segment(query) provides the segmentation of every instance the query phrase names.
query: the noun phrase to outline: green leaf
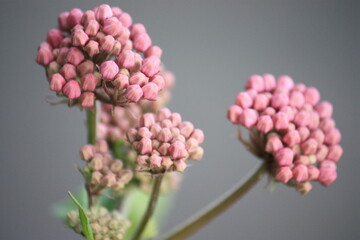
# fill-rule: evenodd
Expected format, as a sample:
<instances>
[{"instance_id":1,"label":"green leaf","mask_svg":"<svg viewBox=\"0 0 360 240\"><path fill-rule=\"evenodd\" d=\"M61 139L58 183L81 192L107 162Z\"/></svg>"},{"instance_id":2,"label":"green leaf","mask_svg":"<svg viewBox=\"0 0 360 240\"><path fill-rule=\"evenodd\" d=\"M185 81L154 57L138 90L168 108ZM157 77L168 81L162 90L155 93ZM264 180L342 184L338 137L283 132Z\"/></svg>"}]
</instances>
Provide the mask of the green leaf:
<instances>
[{"instance_id":1,"label":"green leaf","mask_svg":"<svg viewBox=\"0 0 360 240\"><path fill-rule=\"evenodd\" d=\"M52 213L57 217L63 220L67 219L66 218L66 216L70 211L78 209L77 208L77 206L73 204L72 200L71 199L67 199L60 202L58 202L52 205L51 210ZM87 206L88 204L87 193L84 187L80 187L76 194L74 194L75 197L82 206Z\"/></svg>"},{"instance_id":2,"label":"green leaf","mask_svg":"<svg viewBox=\"0 0 360 240\"><path fill-rule=\"evenodd\" d=\"M88 240L94 240L93 234L91 228L88 217L87 216L82 206L81 205L71 193L70 190L68 193L71 198L76 205L78 206L79 210L79 214L83 231L83 233L87 239Z\"/></svg>"}]
</instances>

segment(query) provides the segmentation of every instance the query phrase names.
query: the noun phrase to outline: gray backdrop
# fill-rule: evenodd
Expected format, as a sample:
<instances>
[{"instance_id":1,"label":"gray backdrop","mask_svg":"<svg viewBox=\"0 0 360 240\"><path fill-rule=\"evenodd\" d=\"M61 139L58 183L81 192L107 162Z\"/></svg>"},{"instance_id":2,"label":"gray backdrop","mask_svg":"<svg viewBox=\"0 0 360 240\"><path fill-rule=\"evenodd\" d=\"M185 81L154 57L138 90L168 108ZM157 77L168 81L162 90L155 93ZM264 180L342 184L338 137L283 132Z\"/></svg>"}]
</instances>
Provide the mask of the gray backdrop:
<instances>
[{"instance_id":1,"label":"gray backdrop","mask_svg":"<svg viewBox=\"0 0 360 240\"><path fill-rule=\"evenodd\" d=\"M360 1L309 1L280 1L198 0L188 1L172 0L120 1L106 1L119 6L133 16L135 22L144 22L154 42L164 49L164 63L178 76L170 107L206 132L205 158L186 171L186 178L178 195L175 209L170 212L171 218L167 221L165 230L169 230L203 207L238 181L259 163L236 139L236 128L225 119L226 110L232 103L237 92L241 91L248 76L254 73L290 74L296 81L321 88L322 98L334 102L334 117L343 136L344 154L338 167L339 178L331 187L325 188L316 184L309 196L301 196L292 189L279 185L274 193L268 193L262 182L237 204L190 239L309 239L360 239L359 144L359 107ZM79 147L86 142L86 133L84 125L85 115L77 109L68 109L64 106L51 107L44 100L50 93L42 67L38 66L34 61L38 44L45 39L47 31L56 25L57 14L75 7L90 9L104 2L84 0L59 1L39 0L26 1L2 0L0 7L0 66L1 72L0 113L0 178L1 182L0 205L0 240L34 239L39 240L81 239L50 214L49 208L51 204L66 197L66 190L75 191L82 180L72 164L81 162L77 157Z\"/></svg>"}]
</instances>

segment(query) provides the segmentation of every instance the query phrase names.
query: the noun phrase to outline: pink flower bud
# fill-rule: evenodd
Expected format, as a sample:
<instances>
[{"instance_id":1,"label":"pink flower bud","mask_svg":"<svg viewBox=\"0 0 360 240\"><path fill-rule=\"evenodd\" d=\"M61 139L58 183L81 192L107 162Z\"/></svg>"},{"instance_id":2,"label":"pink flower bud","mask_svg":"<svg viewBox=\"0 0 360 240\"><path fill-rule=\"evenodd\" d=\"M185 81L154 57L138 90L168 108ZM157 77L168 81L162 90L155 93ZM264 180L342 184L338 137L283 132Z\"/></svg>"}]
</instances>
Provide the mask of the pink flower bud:
<instances>
[{"instance_id":1,"label":"pink flower bud","mask_svg":"<svg viewBox=\"0 0 360 240\"><path fill-rule=\"evenodd\" d=\"M154 114L150 113L146 113L142 115L140 119L140 125L148 128L154 124L155 124L155 118Z\"/></svg>"},{"instance_id":2,"label":"pink flower bud","mask_svg":"<svg viewBox=\"0 0 360 240\"><path fill-rule=\"evenodd\" d=\"M123 166L123 162L120 160L116 160L111 164L110 169L113 173L116 173L120 171L121 169L122 171Z\"/></svg>"},{"instance_id":3,"label":"pink flower bud","mask_svg":"<svg viewBox=\"0 0 360 240\"><path fill-rule=\"evenodd\" d=\"M85 26L85 32L88 36L93 37L97 35L99 31L100 27L100 24L95 20L90 20Z\"/></svg>"},{"instance_id":4,"label":"pink flower bud","mask_svg":"<svg viewBox=\"0 0 360 240\"><path fill-rule=\"evenodd\" d=\"M102 78L106 80L110 80L114 79L117 74L118 74L119 70L119 68L115 62L111 60L110 60L102 63L100 67L100 71L102 75Z\"/></svg>"},{"instance_id":5,"label":"pink flower bud","mask_svg":"<svg viewBox=\"0 0 360 240\"><path fill-rule=\"evenodd\" d=\"M329 168L320 168L320 172L318 180L321 184L325 186L329 186L331 184L336 180L337 176L336 170Z\"/></svg>"},{"instance_id":6,"label":"pink flower bud","mask_svg":"<svg viewBox=\"0 0 360 240\"><path fill-rule=\"evenodd\" d=\"M60 70L61 75L67 80L73 79L75 78L77 74L76 73L76 69L74 65L70 64L65 64Z\"/></svg>"},{"instance_id":7,"label":"pink flower bud","mask_svg":"<svg viewBox=\"0 0 360 240\"><path fill-rule=\"evenodd\" d=\"M275 114L276 112L276 110L275 109L271 107L267 107L262 113L261 115L266 115L271 116Z\"/></svg>"},{"instance_id":8,"label":"pink flower bud","mask_svg":"<svg viewBox=\"0 0 360 240\"><path fill-rule=\"evenodd\" d=\"M143 96L143 92L140 86L138 85L131 85L127 87L126 96L127 99L133 102L138 102L141 98Z\"/></svg>"},{"instance_id":9,"label":"pink flower bud","mask_svg":"<svg viewBox=\"0 0 360 240\"><path fill-rule=\"evenodd\" d=\"M123 26L122 30L121 35L117 37L117 39L123 46L122 51L129 50L133 49L133 44L131 40L130 39L130 30L128 28L124 28Z\"/></svg>"},{"instance_id":10,"label":"pink flower bud","mask_svg":"<svg viewBox=\"0 0 360 240\"><path fill-rule=\"evenodd\" d=\"M269 104L269 98L264 94L260 94L256 96L254 102L253 108L258 111L262 111L262 110L266 109L266 108Z\"/></svg>"},{"instance_id":11,"label":"pink flower bud","mask_svg":"<svg viewBox=\"0 0 360 240\"><path fill-rule=\"evenodd\" d=\"M253 89L257 91L257 92L261 92L264 91L264 80L262 76L256 75L251 75L246 84L246 89Z\"/></svg>"},{"instance_id":12,"label":"pink flower bud","mask_svg":"<svg viewBox=\"0 0 360 240\"><path fill-rule=\"evenodd\" d=\"M144 100L145 99L152 101L155 101L157 98L159 90L157 85L154 83L151 82L146 84L142 87L143 93Z\"/></svg>"},{"instance_id":13,"label":"pink flower bud","mask_svg":"<svg viewBox=\"0 0 360 240\"><path fill-rule=\"evenodd\" d=\"M320 170L316 167L312 165L308 166L309 181L310 180L317 180L319 176L320 172Z\"/></svg>"},{"instance_id":14,"label":"pink flower bud","mask_svg":"<svg viewBox=\"0 0 360 240\"><path fill-rule=\"evenodd\" d=\"M228 119L234 124L239 124L240 122L240 116L243 110L240 106L236 105L232 105L228 110L227 115Z\"/></svg>"},{"instance_id":15,"label":"pink flower bud","mask_svg":"<svg viewBox=\"0 0 360 240\"><path fill-rule=\"evenodd\" d=\"M37 63L43 65L47 65L54 60L54 56L50 48L42 47L40 47L38 51L37 57L36 60Z\"/></svg>"},{"instance_id":16,"label":"pink flower bud","mask_svg":"<svg viewBox=\"0 0 360 240\"><path fill-rule=\"evenodd\" d=\"M161 167L162 159L161 157L155 154L152 154L149 160L150 164L150 167L153 168L159 168Z\"/></svg>"},{"instance_id":17,"label":"pink flower bud","mask_svg":"<svg viewBox=\"0 0 360 240\"><path fill-rule=\"evenodd\" d=\"M255 110L248 108L249 109L245 109L240 116L239 120L242 125L247 128L249 128L253 126L257 123L258 115L258 114Z\"/></svg>"},{"instance_id":18,"label":"pink flower bud","mask_svg":"<svg viewBox=\"0 0 360 240\"><path fill-rule=\"evenodd\" d=\"M70 80L64 85L62 89L62 93L68 98L71 99L75 99L79 97L80 97L81 93L81 89L79 84L78 82L74 80Z\"/></svg>"},{"instance_id":19,"label":"pink flower bud","mask_svg":"<svg viewBox=\"0 0 360 240\"><path fill-rule=\"evenodd\" d=\"M85 46L85 45L89 39L88 35L81 29L76 29L72 34L72 44L75 46Z\"/></svg>"},{"instance_id":20,"label":"pink flower bud","mask_svg":"<svg viewBox=\"0 0 360 240\"><path fill-rule=\"evenodd\" d=\"M145 155L139 155L137 158L137 162L140 167L143 168L147 167L149 159L149 157Z\"/></svg>"},{"instance_id":21,"label":"pink flower bud","mask_svg":"<svg viewBox=\"0 0 360 240\"><path fill-rule=\"evenodd\" d=\"M101 22L104 20L113 16L113 13L110 6L106 4L103 4L98 7L97 8L95 12L95 16L98 21Z\"/></svg>"},{"instance_id":22,"label":"pink flower bud","mask_svg":"<svg viewBox=\"0 0 360 240\"><path fill-rule=\"evenodd\" d=\"M89 21L94 20L95 20L95 15L94 11L90 10L89 10L85 12L82 17L80 21L81 25L83 25L83 26L87 24Z\"/></svg>"},{"instance_id":23,"label":"pink flower bud","mask_svg":"<svg viewBox=\"0 0 360 240\"><path fill-rule=\"evenodd\" d=\"M149 47L145 53L145 57L147 57L154 56L159 58L160 59L162 55L162 49L158 46L152 46L150 47Z\"/></svg>"},{"instance_id":24,"label":"pink flower bud","mask_svg":"<svg viewBox=\"0 0 360 240\"><path fill-rule=\"evenodd\" d=\"M95 97L94 93L90 92L86 92L82 93L80 97L80 101L81 107L86 108L90 108L94 106L95 101Z\"/></svg>"},{"instance_id":25,"label":"pink flower bud","mask_svg":"<svg viewBox=\"0 0 360 240\"><path fill-rule=\"evenodd\" d=\"M281 112L285 113L288 117L289 121L293 121L295 117L295 115L297 112L297 110L296 109L289 106L284 106L286 107L282 107L280 110L280 112Z\"/></svg>"},{"instance_id":26,"label":"pink flower bud","mask_svg":"<svg viewBox=\"0 0 360 240\"><path fill-rule=\"evenodd\" d=\"M264 83L264 90L267 91L271 91L275 89L276 85L276 80L274 76L270 74L265 74L263 75Z\"/></svg>"},{"instance_id":27,"label":"pink flower bud","mask_svg":"<svg viewBox=\"0 0 360 240\"><path fill-rule=\"evenodd\" d=\"M63 31L68 31L70 28L70 26L68 26L67 19L69 15L69 12L65 12L61 13L58 17L58 21L59 29Z\"/></svg>"},{"instance_id":28,"label":"pink flower bud","mask_svg":"<svg viewBox=\"0 0 360 240\"><path fill-rule=\"evenodd\" d=\"M66 82L62 75L58 73L51 75L50 88L50 90L55 91L61 91L61 90L65 84Z\"/></svg>"},{"instance_id":29,"label":"pink flower bud","mask_svg":"<svg viewBox=\"0 0 360 240\"><path fill-rule=\"evenodd\" d=\"M269 135L269 137L266 143L265 150L266 152L271 153L277 152L279 150L283 148L283 145L281 140L278 135Z\"/></svg>"},{"instance_id":30,"label":"pink flower bud","mask_svg":"<svg viewBox=\"0 0 360 240\"><path fill-rule=\"evenodd\" d=\"M149 79L144 74L140 72L137 72L135 73L130 77L129 82L132 86L133 85L138 84L136 85L144 86L147 82L148 84Z\"/></svg>"},{"instance_id":31,"label":"pink flower bud","mask_svg":"<svg viewBox=\"0 0 360 240\"><path fill-rule=\"evenodd\" d=\"M257 129L261 132L266 134L267 133L271 130L273 129L273 122L270 116L269 116L263 115L265 116L260 116L257 123Z\"/></svg>"},{"instance_id":32,"label":"pink flower bud","mask_svg":"<svg viewBox=\"0 0 360 240\"><path fill-rule=\"evenodd\" d=\"M86 74L95 72L94 71L94 62L91 61L91 60L87 60L77 66L76 68L78 73L81 75L79 76L84 76Z\"/></svg>"},{"instance_id":33,"label":"pink flower bud","mask_svg":"<svg viewBox=\"0 0 360 240\"><path fill-rule=\"evenodd\" d=\"M325 160L320 163L320 168L329 168L335 170L337 169L337 167L336 163L330 160Z\"/></svg>"},{"instance_id":34,"label":"pink flower bud","mask_svg":"<svg viewBox=\"0 0 360 240\"><path fill-rule=\"evenodd\" d=\"M304 182L308 180L309 179L309 175L307 166L306 166L302 164L297 164L292 170L295 181L301 183L299 182Z\"/></svg>"},{"instance_id":35,"label":"pink flower bud","mask_svg":"<svg viewBox=\"0 0 360 240\"><path fill-rule=\"evenodd\" d=\"M284 75L285 76L280 76L277 80L277 87L278 89L291 90L294 86L294 82L292 78L288 76Z\"/></svg>"},{"instance_id":36,"label":"pink flower bud","mask_svg":"<svg viewBox=\"0 0 360 240\"><path fill-rule=\"evenodd\" d=\"M335 128L332 129L327 132L326 131L325 139L325 143L330 145L334 145L338 144L341 140L341 134L339 130Z\"/></svg>"},{"instance_id":37,"label":"pink flower bud","mask_svg":"<svg viewBox=\"0 0 360 240\"><path fill-rule=\"evenodd\" d=\"M47 42L54 48L58 48L64 37L63 36L62 32L57 29L52 29L48 32L47 37Z\"/></svg>"},{"instance_id":38,"label":"pink flower bud","mask_svg":"<svg viewBox=\"0 0 360 240\"><path fill-rule=\"evenodd\" d=\"M127 68L132 68L135 64L135 57L134 53L130 50L126 50L122 52L117 59L117 63L120 67Z\"/></svg>"},{"instance_id":39,"label":"pink flower bud","mask_svg":"<svg viewBox=\"0 0 360 240\"><path fill-rule=\"evenodd\" d=\"M180 123L178 128L179 128L181 135L182 135L186 138L188 138L191 134L194 129L194 127L192 123L187 121L183 121L185 122Z\"/></svg>"},{"instance_id":40,"label":"pink flower bud","mask_svg":"<svg viewBox=\"0 0 360 240\"><path fill-rule=\"evenodd\" d=\"M103 159L102 155L98 154L95 154L91 161L90 161L88 165L90 169L96 171L100 171L103 167Z\"/></svg>"},{"instance_id":41,"label":"pink flower bud","mask_svg":"<svg viewBox=\"0 0 360 240\"><path fill-rule=\"evenodd\" d=\"M121 90L127 88L129 85L129 77L123 74L118 74L115 78L113 82L114 85L117 89Z\"/></svg>"},{"instance_id":42,"label":"pink flower bud","mask_svg":"<svg viewBox=\"0 0 360 240\"><path fill-rule=\"evenodd\" d=\"M101 180L101 184L107 187L111 187L115 185L116 181L116 175L114 173L110 172L106 173Z\"/></svg>"},{"instance_id":43,"label":"pink flower bud","mask_svg":"<svg viewBox=\"0 0 360 240\"><path fill-rule=\"evenodd\" d=\"M170 147L170 143L165 142L163 143L162 143L158 149L159 152L162 156L163 154L163 156L168 154L168 148Z\"/></svg>"},{"instance_id":44,"label":"pink flower bud","mask_svg":"<svg viewBox=\"0 0 360 240\"><path fill-rule=\"evenodd\" d=\"M293 176L293 174L290 168L288 167L279 167L281 168L277 168L275 176L275 179L280 182L284 183L288 183L288 182Z\"/></svg>"},{"instance_id":45,"label":"pink flower bud","mask_svg":"<svg viewBox=\"0 0 360 240\"><path fill-rule=\"evenodd\" d=\"M293 161L294 155L293 151L289 148L283 148L274 153L276 154L274 156L274 157L279 166L289 166L291 165Z\"/></svg>"},{"instance_id":46,"label":"pink flower bud","mask_svg":"<svg viewBox=\"0 0 360 240\"><path fill-rule=\"evenodd\" d=\"M49 63L47 71L48 71L48 75L50 76L54 74L59 72L60 66L56 61L53 61Z\"/></svg>"},{"instance_id":47,"label":"pink flower bud","mask_svg":"<svg viewBox=\"0 0 360 240\"><path fill-rule=\"evenodd\" d=\"M321 131L323 130L317 129L316 130L311 132L310 137L311 138L316 140L318 144L318 145L322 145L324 141L325 137L325 134Z\"/></svg>"},{"instance_id":48,"label":"pink flower bud","mask_svg":"<svg viewBox=\"0 0 360 240\"><path fill-rule=\"evenodd\" d=\"M115 41L114 46L111 52L111 55L118 56L120 54L121 50L122 47L120 42L119 41Z\"/></svg>"},{"instance_id":49,"label":"pink flower bud","mask_svg":"<svg viewBox=\"0 0 360 240\"><path fill-rule=\"evenodd\" d=\"M95 149L93 145L88 145L90 144L86 145L85 145L80 148L80 158L85 161L88 161L93 158L95 153Z\"/></svg>"},{"instance_id":50,"label":"pink flower bud","mask_svg":"<svg viewBox=\"0 0 360 240\"><path fill-rule=\"evenodd\" d=\"M114 37L120 36L122 32L123 29L122 24L116 17L112 17L105 20L104 19L103 28L103 32Z\"/></svg>"},{"instance_id":51,"label":"pink flower bud","mask_svg":"<svg viewBox=\"0 0 360 240\"><path fill-rule=\"evenodd\" d=\"M253 101L250 95L248 94L250 93L244 92L240 92L236 97L235 104L243 108L244 109L249 108L253 105Z\"/></svg>"},{"instance_id":52,"label":"pink flower bud","mask_svg":"<svg viewBox=\"0 0 360 240\"><path fill-rule=\"evenodd\" d=\"M89 73L81 77L82 89L85 91L93 91L95 90L99 80L94 74L90 73Z\"/></svg>"},{"instance_id":53,"label":"pink flower bud","mask_svg":"<svg viewBox=\"0 0 360 240\"><path fill-rule=\"evenodd\" d=\"M111 7L113 14L113 16L118 17L121 15L122 11L119 7Z\"/></svg>"},{"instance_id":54,"label":"pink flower bud","mask_svg":"<svg viewBox=\"0 0 360 240\"><path fill-rule=\"evenodd\" d=\"M315 88L314 87L310 87L306 89L304 93L305 101L307 103L312 104L310 105L315 106L320 100L320 95L319 91Z\"/></svg>"},{"instance_id":55,"label":"pink flower bud","mask_svg":"<svg viewBox=\"0 0 360 240\"><path fill-rule=\"evenodd\" d=\"M295 115L294 122L297 126L301 127L305 127L309 125L310 123L310 112L302 110L303 111L300 111Z\"/></svg>"},{"instance_id":56,"label":"pink flower bud","mask_svg":"<svg viewBox=\"0 0 360 240\"><path fill-rule=\"evenodd\" d=\"M137 34L136 34L133 39L133 45L135 49L141 52L145 52L152 44L152 41L148 34L145 32Z\"/></svg>"},{"instance_id":57,"label":"pink flower bud","mask_svg":"<svg viewBox=\"0 0 360 240\"><path fill-rule=\"evenodd\" d=\"M195 151L197 148L199 144L197 140L193 138L188 138L190 139L186 140L185 144L186 148L187 151L191 153Z\"/></svg>"},{"instance_id":58,"label":"pink flower bud","mask_svg":"<svg viewBox=\"0 0 360 240\"><path fill-rule=\"evenodd\" d=\"M309 182L303 182L305 183L300 183L296 185L296 190L303 195L305 195L309 193L311 191L312 187L311 183Z\"/></svg>"},{"instance_id":59,"label":"pink flower bud","mask_svg":"<svg viewBox=\"0 0 360 240\"><path fill-rule=\"evenodd\" d=\"M301 144L301 149L304 155L305 154L307 155L312 154L316 154L317 149L318 145L318 142L314 139L311 138L307 140Z\"/></svg>"},{"instance_id":60,"label":"pink flower bud","mask_svg":"<svg viewBox=\"0 0 360 240\"><path fill-rule=\"evenodd\" d=\"M281 93L277 93L273 95L271 99L271 106L276 109L279 109L283 107L288 105L289 103L289 98L287 94Z\"/></svg>"},{"instance_id":61,"label":"pink flower bud","mask_svg":"<svg viewBox=\"0 0 360 240\"><path fill-rule=\"evenodd\" d=\"M318 147L318 150L316 154L316 157L318 161L322 161L326 159L324 158L326 158L328 154L328 150L327 146L323 145L322 145Z\"/></svg>"},{"instance_id":62,"label":"pink flower bud","mask_svg":"<svg viewBox=\"0 0 360 240\"><path fill-rule=\"evenodd\" d=\"M125 28L129 28L132 24L132 20L131 16L128 13L124 12L119 16L119 20Z\"/></svg>"},{"instance_id":63,"label":"pink flower bud","mask_svg":"<svg viewBox=\"0 0 360 240\"><path fill-rule=\"evenodd\" d=\"M159 58L155 56L151 56L144 59L142 65L141 70L146 76L151 77L158 73L160 70L160 66L161 62Z\"/></svg>"},{"instance_id":64,"label":"pink flower bud","mask_svg":"<svg viewBox=\"0 0 360 240\"><path fill-rule=\"evenodd\" d=\"M85 58L82 52L79 48L73 47L71 47L68 52L68 54L66 58L67 62L73 64L75 66L79 65Z\"/></svg>"},{"instance_id":65,"label":"pink flower bud","mask_svg":"<svg viewBox=\"0 0 360 240\"><path fill-rule=\"evenodd\" d=\"M140 152L142 154L147 154L151 153L152 149L152 144L151 139L147 138L142 138L139 142L136 147Z\"/></svg>"},{"instance_id":66,"label":"pink flower bud","mask_svg":"<svg viewBox=\"0 0 360 240\"><path fill-rule=\"evenodd\" d=\"M201 160L203 158L204 150L202 147L198 146L195 151L191 152L190 159L194 160L195 161Z\"/></svg>"},{"instance_id":67,"label":"pink flower bud","mask_svg":"<svg viewBox=\"0 0 360 240\"><path fill-rule=\"evenodd\" d=\"M327 157L327 159L328 159L334 162L338 162L341 157L343 153L343 150L341 146L339 145L334 145L330 147L329 150Z\"/></svg>"},{"instance_id":68,"label":"pink flower bud","mask_svg":"<svg viewBox=\"0 0 360 240\"><path fill-rule=\"evenodd\" d=\"M318 128L320 123L320 118L318 113L314 111L311 111L310 114L310 121L309 126L308 124L309 129L314 130Z\"/></svg>"},{"instance_id":69,"label":"pink flower bud","mask_svg":"<svg viewBox=\"0 0 360 240\"><path fill-rule=\"evenodd\" d=\"M88 54L91 58L92 57L100 52L99 47L99 43L93 40L90 40L87 44L84 49Z\"/></svg>"},{"instance_id":70,"label":"pink flower bud","mask_svg":"<svg viewBox=\"0 0 360 240\"><path fill-rule=\"evenodd\" d=\"M286 114L282 112L279 112L272 116L272 118L274 123L274 128L277 130L284 130L288 128L289 123L289 119L287 115L288 114Z\"/></svg>"},{"instance_id":71,"label":"pink flower bud","mask_svg":"<svg viewBox=\"0 0 360 240\"><path fill-rule=\"evenodd\" d=\"M134 24L131 28L131 35L129 35L133 38L136 35L140 33L146 33L146 29L144 25L140 23L136 23L138 24Z\"/></svg>"},{"instance_id":72,"label":"pink flower bud","mask_svg":"<svg viewBox=\"0 0 360 240\"><path fill-rule=\"evenodd\" d=\"M170 154L173 159L177 159L186 157L187 154L184 142L176 141L170 145L169 149L168 149Z\"/></svg>"},{"instance_id":73,"label":"pink flower bud","mask_svg":"<svg viewBox=\"0 0 360 240\"><path fill-rule=\"evenodd\" d=\"M162 165L165 169L169 169L173 164L173 162L170 157L166 156L163 156L162 159Z\"/></svg>"},{"instance_id":74,"label":"pink flower bud","mask_svg":"<svg viewBox=\"0 0 360 240\"><path fill-rule=\"evenodd\" d=\"M143 127L139 128L139 129L137 134L142 138L149 138L149 140L152 136L152 133L150 131L147 127Z\"/></svg>"},{"instance_id":75,"label":"pink flower bud","mask_svg":"<svg viewBox=\"0 0 360 240\"><path fill-rule=\"evenodd\" d=\"M108 52L111 52L112 51L115 44L115 40L113 36L108 35L104 37L100 40L100 50Z\"/></svg>"},{"instance_id":76,"label":"pink flower bud","mask_svg":"<svg viewBox=\"0 0 360 240\"><path fill-rule=\"evenodd\" d=\"M336 125L334 120L329 118L325 119L322 119L319 126L324 133L325 133L334 128L335 128Z\"/></svg>"},{"instance_id":77,"label":"pink flower bud","mask_svg":"<svg viewBox=\"0 0 360 240\"><path fill-rule=\"evenodd\" d=\"M197 140L198 142L198 144L202 144L204 141L204 134L202 130L198 129L194 129L190 137L191 138L193 138Z\"/></svg>"},{"instance_id":78,"label":"pink flower bud","mask_svg":"<svg viewBox=\"0 0 360 240\"><path fill-rule=\"evenodd\" d=\"M301 138L301 141L304 141L309 137L310 133L309 129L305 127L299 127L298 130L299 133Z\"/></svg>"},{"instance_id":79,"label":"pink flower bud","mask_svg":"<svg viewBox=\"0 0 360 240\"><path fill-rule=\"evenodd\" d=\"M290 96L290 100L289 102L290 106L298 108L300 108L304 105L305 101L304 95L300 92L298 91L294 91L292 92L291 92Z\"/></svg>"},{"instance_id":80,"label":"pink flower bud","mask_svg":"<svg viewBox=\"0 0 360 240\"><path fill-rule=\"evenodd\" d=\"M158 117L159 121L165 120L166 119L170 117L171 115L171 111L167 108L163 108L161 109L160 109L158 113Z\"/></svg>"},{"instance_id":81,"label":"pink flower bud","mask_svg":"<svg viewBox=\"0 0 360 240\"><path fill-rule=\"evenodd\" d=\"M70 29L79 24L80 24L81 19L83 14L82 10L77 8L75 8L70 11L68 16L67 19L67 25Z\"/></svg>"},{"instance_id":82,"label":"pink flower bud","mask_svg":"<svg viewBox=\"0 0 360 240\"><path fill-rule=\"evenodd\" d=\"M291 147L295 145L300 143L301 139L299 132L296 130L291 130L289 131L284 135L283 140L287 145Z\"/></svg>"},{"instance_id":83,"label":"pink flower bud","mask_svg":"<svg viewBox=\"0 0 360 240\"><path fill-rule=\"evenodd\" d=\"M186 163L182 160L177 160L175 161L174 162L175 170L179 172L183 172L186 168L187 167Z\"/></svg>"},{"instance_id":84,"label":"pink flower bud","mask_svg":"<svg viewBox=\"0 0 360 240\"><path fill-rule=\"evenodd\" d=\"M156 75L151 78L151 82L155 83L158 87L159 91L163 90L165 86L165 82L163 77L162 76L157 74L158 75Z\"/></svg>"},{"instance_id":85,"label":"pink flower bud","mask_svg":"<svg viewBox=\"0 0 360 240\"><path fill-rule=\"evenodd\" d=\"M136 139L137 134L137 130L133 128L130 128L127 132L126 134L127 138L130 143L134 142Z\"/></svg>"},{"instance_id":86,"label":"pink flower bud","mask_svg":"<svg viewBox=\"0 0 360 240\"><path fill-rule=\"evenodd\" d=\"M162 128L159 133L158 132L157 139L161 142L167 142L171 141L171 140L173 137L171 132L169 128Z\"/></svg>"},{"instance_id":87,"label":"pink flower bud","mask_svg":"<svg viewBox=\"0 0 360 240\"><path fill-rule=\"evenodd\" d=\"M292 90L294 91L298 91L302 93L304 93L306 89L306 86L304 84L300 83L298 84L296 84Z\"/></svg>"},{"instance_id":88,"label":"pink flower bud","mask_svg":"<svg viewBox=\"0 0 360 240\"><path fill-rule=\"evenodd\" d=\"M156 138L161 130L162 129L158 123L154 124L152 124L150 128L150 130L152 134L153 137Z\"/></svg>"},{"instance_id":89,"label":"pink flower bud","mask_svg":"<svg viewBox=\"0 0 360 240\"><path fill-rule=\"evenodd\" d=\"M186 140L184 136L182 135L177 135L176 137L175 135L171 141L171 143L173 143L177 141L179 141L185 144Z\"/></svg>"},{"instance_id":90,"label":"pink flower bud","mask_svg":"<svg viewBox=\"0 0 360 240\"><path fill-rule=\"evenodd\" d=\"M295 160L294 163L298 165L299 164L308 165L310 164L309 157L304 155L297 155Z\"/></svg>"},{"instance_id":91,"label":"pink flower bud","mask_svg":"<svg viewBox=\"0 0 360 240\"><path fill-rule=\"evenodd\" d=\"M331 103L324 101L326 102L323 102L316 106L316 109L319 114L320 118L324 119L325 118L331 118L333 112L333 108Z\"/></svg>"}]
</instances>

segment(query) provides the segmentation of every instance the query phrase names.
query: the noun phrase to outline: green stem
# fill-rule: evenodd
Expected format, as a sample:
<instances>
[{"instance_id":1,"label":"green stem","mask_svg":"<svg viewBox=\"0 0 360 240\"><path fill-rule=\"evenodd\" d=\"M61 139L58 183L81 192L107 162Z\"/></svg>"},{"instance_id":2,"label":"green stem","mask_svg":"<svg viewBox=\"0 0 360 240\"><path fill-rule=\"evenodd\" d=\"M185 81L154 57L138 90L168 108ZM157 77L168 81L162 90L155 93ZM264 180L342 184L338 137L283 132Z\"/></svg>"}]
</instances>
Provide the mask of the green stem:
<instances>
[{"instance_id":1,"label":"green stem","mask_svg":"<svg viewBox=\"0 0 360 240\"><path fill-rule=\"evenodd\" d=\"M161 184L163 177L164 174L160 174L156 176L154 176L154 181L150 201L149 201L147 209L138 228L135 233L132 239L135 240L139 240L148 222L153 214L156 207L157 201L159 196Z\"/></svg>"},{"instance_id":2,"label":"green stem","mask_svg":"<svg viewBox=\"0 0 360 240\"><path fill-rule=\"evenodd\" d=\"M96 145L96 105L95 103L94 109L91 110L87 110L87 119L88 137L88 144Z\"/></svg>"},{"instance_id":3,"label":"green stem","mask_svg":"<svg viewBox=\"0 0 360 240\"><path fill-rule=\"evenodd\" d=\"M178 228L173 232L164 238L160 239L167 240L180 240L185 239L193 234L210 222L212 220L218 216L238 200L242 197L254 186L262 179L266 171L265 164L261 164L261 166L251 175L247 181L243 182L243 181L228 192L226 193L213 203L207 207L200 213L196 215L190 219L183 225Z\"/></svg>"}]
</instances>

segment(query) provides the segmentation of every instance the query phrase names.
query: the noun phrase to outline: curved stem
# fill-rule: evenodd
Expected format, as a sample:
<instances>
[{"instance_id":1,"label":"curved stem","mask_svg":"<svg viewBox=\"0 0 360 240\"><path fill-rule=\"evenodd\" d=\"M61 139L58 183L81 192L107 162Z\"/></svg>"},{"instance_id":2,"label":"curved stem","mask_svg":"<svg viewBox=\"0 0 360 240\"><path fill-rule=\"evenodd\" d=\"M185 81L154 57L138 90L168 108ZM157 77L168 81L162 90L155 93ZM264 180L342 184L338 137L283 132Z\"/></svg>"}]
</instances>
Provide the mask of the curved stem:
<instances>
[{"instance_id":1,"label":"curved stem","mask_svg":"<svg viewBox=\"0 0 360 240\"><path fill-rule=\"evenodd\" d=\"M157 202L157 201L160 191L161 184L163 177L164 174L154 175L154 184L152 190L151 197L146 211L139 226L134 235L132 239L135 240L141 239L140 238L147 224L151 217L154 212Z\"/></svg>"},{"instance_id":2,"label":"curved stem","mask_svg":"<svg viewBox=\"0 0 360 240\"><path fill-rule=\"evenodd\" d=\"M258 182L262 179L265 174L266 170L264 162L245 182L241 181L241 183L226 193L213 203L206 207L202 212L198 214L194 217L190 219L183 225L178 228L166 237L160 239L167 240L180 240L185 239L193 234L210 222L212 220L217 217L228 208L247 193Z\"/></svg>"}]
</instances>

